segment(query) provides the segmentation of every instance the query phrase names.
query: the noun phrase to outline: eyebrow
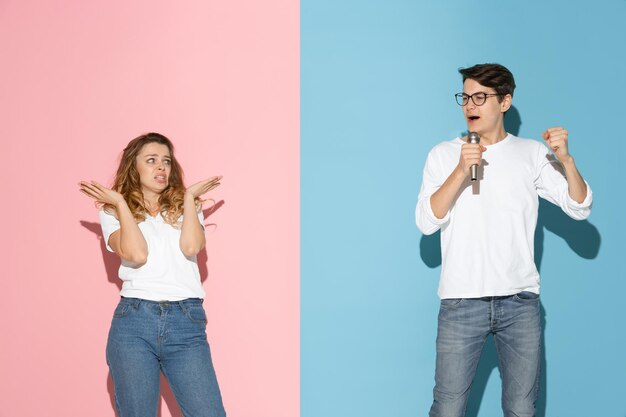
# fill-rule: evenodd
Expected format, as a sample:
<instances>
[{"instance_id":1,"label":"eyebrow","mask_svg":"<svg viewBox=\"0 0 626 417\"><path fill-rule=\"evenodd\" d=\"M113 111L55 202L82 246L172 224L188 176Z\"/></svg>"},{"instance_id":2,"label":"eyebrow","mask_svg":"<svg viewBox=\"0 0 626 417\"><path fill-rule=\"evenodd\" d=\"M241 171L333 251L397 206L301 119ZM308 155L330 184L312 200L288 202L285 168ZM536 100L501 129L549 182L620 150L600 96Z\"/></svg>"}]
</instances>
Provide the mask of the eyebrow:
<instances>
[{"instance_id":1,"label":"eyebrow","mask_svg":"<svg viewBox=\"0 0 626 417\"><path fill-rule=\"evenodd\" d=\"M160 155L156 154L146 154L148 155L144 155L144 157L157 157ZM164 158L172 159L171 158L171 156L167 155L165 155Z\"/></svg>"}]
</instances>

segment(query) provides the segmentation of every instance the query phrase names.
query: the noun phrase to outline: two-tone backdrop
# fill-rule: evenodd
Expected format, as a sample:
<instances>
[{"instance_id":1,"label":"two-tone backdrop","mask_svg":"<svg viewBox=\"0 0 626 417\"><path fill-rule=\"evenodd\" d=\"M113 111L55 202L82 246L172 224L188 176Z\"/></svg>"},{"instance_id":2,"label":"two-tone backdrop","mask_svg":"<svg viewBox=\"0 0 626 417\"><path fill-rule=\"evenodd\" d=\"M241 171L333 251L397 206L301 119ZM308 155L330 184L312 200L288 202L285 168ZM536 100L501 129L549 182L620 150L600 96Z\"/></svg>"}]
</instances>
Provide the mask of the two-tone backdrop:
<instances>
[{"instance_id":1,"label":"two-tone backdrop","mask_svg":"<svg viewBox=\"0 0 626 417\"><path fill-rule=\"evenodd\" d=\"M622 123L626 93L625 1L574 2L422 1L394 0L306 0L157 2L1 0L0 5L0 137L3 158L0 244L3 318L0 325L0 416L114 416L111 383L104 356L107 331L118 296L117 259L103 248L94 204L78 192L77 181L93 179L110 184L121 150L130 139L147 131L158 131L173 139L188 183L220 173L224 184L209 195L217 204L207 219L207 250L199 257L209 319L207 330L229 417L410 417L427 415L433 386L438 278L441 262L437 235L424 238L414 226L414 212L423 164L431 146L460 134L466 126L452 95L462 89L458 68L482 62L499 62L513 70L518 86L506 129L520 136L535 138L548 126L563 125L570 131L571 150L582 173L594 190L594 211L588 221L574 223L549 204L542 204L535 243L542 284L544 356L539 417L622 417L626 416L623 349L626 342L622 296L626 291L626 270L621 253L625 245ZM468 417L500 416L500 384L494 347L487 343L468 407ZM164 389L160 417L182 417L169 389Z\"/></svg>"}]
</instances>

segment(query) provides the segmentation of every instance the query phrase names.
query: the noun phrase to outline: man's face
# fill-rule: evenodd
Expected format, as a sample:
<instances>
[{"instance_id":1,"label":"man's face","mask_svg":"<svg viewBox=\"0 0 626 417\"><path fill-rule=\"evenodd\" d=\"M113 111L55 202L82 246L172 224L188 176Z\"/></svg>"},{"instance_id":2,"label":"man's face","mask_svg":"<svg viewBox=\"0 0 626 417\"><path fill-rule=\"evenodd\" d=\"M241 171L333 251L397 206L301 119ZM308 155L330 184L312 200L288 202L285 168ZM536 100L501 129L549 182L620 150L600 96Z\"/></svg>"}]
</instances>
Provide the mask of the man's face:
<instances>
[{"instance_id":1,"label":"man's face","mask_svg":"<svg viewBox=\"0 0 626 417\"><path fill-rule=\"evenodd\" d=\"M503 122L504 112L508 110L511 104L511 96L507 95L504 97L492 96L488 96L484 104L477 106L471 98L466 105L462 107L469 131L477 132L481 135L488 134L492 134L498 130L503 126ZM492 88L484 86L472 79L467 79L464 83L463 93L471 96L476 93L496 94L496 91ZM499 98L503 101L498 101Z\"/></svg>"}]
</instances>

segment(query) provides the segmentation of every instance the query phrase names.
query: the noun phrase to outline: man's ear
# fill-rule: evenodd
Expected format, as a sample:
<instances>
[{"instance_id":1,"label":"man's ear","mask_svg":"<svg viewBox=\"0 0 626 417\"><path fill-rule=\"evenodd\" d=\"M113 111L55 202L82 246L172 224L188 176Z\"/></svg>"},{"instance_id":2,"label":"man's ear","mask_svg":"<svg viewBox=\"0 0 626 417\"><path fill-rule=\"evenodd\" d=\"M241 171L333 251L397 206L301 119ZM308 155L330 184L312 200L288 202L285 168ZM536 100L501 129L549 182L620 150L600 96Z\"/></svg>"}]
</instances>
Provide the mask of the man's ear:
<instances>
[{"instance_id":1,"label":"man's ear","mask_svg":"<svg viewBox=\"0 0 626 417\"><path fill-rule=\"evenodd\" d=\"M512 98L511 94L506 94L500 104L501 106L501 112L503 113L507 111L508 111L512 104Z\"/></svg>"}]
</instances>

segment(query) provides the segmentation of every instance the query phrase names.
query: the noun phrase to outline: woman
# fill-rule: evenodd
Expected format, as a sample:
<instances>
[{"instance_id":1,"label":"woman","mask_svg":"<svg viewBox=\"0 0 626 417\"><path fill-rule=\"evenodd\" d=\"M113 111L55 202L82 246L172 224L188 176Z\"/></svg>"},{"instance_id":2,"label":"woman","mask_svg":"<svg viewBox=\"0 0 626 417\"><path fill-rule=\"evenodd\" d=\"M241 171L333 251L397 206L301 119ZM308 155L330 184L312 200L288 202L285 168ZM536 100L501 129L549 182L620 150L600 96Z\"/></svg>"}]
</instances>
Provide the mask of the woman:
<instances>
[{"instance_id":1,"label":"woman","mask_svg":"<svg viewBox=\"0 0 626 417\"><path fill-rule=\"evenodd\" d=\"M205 240L200 196L218 186L221 177L215 177L196 183L185 190L182 170L175 158L173 145L168 138L157 133L148 133L132 140L124 150L113 186L109 189L95 182L80 181L80 190L102 207L99 213L106 248L121 256L119 275L123 282L121 300L114 313L106 349L107 361L113 379L117 412L120 417L156 417L160 394L159 390L160 372L164 373L185 417L225 416L224 409L205 333L206 317L202 304L204 293L195 256L205 246Z\"/></svg>"}]
</instances>

